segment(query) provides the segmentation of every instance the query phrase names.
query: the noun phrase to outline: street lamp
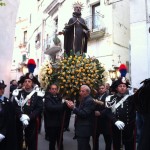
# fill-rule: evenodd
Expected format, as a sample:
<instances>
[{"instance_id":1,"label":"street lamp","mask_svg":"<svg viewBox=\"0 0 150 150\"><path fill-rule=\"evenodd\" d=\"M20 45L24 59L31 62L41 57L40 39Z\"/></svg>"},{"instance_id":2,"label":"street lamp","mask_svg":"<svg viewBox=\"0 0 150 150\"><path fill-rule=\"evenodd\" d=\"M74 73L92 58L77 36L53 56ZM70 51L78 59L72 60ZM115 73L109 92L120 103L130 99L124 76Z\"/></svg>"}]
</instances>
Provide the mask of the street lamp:
<instances>
[{"instance_id":1,"label":"street lamp","mask_svg":"<svg viewBox=\"0 0 150 150\"><path fill-rule=\"evenodd\" d=\"M109 75L112 81L114 81L116 78L116 73L114 69L109 69L111 70L107 70L109 71Z\"/></svg>"},{"instance_id":2,"label":"street lamp","mask_svg":"<svg viewBox=\"0 0 150 150\"><path fill-rule=\"evenodd\" d=\"M118 65L118 66L116 66L114 64L114 60L112 60L113 62L112 69L108 70L109 71L109 75L112 81L114 81L120 77L119 67L117 67L120 66L121 62L120 59L120 55L117 57L119 58Z\"/></svg>"}]
</instances>

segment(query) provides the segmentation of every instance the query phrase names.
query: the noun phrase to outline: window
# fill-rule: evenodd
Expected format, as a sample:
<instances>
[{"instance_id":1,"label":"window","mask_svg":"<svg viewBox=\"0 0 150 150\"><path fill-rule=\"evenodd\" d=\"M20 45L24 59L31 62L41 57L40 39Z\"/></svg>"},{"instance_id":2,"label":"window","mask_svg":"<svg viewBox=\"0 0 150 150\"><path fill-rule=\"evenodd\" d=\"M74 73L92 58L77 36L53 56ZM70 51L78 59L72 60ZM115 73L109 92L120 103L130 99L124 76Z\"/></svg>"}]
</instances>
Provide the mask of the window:
<instances>
[{"instance_id":1,"label":"window","mask_svg":"<svg viewBox=\"0 0 150 150\"><path fill-rule=\"evenodd\" d=\"M40 46L41 37L41 33L38 33L35 39L35 46L37 50Z\"/></svg>"},{"instance_id":2,"label":"window","mask_svg":"<svg viewBox=\"0 0 150 150\"><path fill-rule=\"evenodd\" d=\"M28 43L27 42L27 31L24 31L24 44Z\"/></svg>"},{"instance_id":3,"label":"window","mask_svg":"<svg viewBox=\"0 0 150 150\"><path fill-rule=\"evenodd\" d=\"M28 44L28 53L30 53L30 44Z\"/></svg>"},{"instance_id":4,"label":"window","mask_svg":"<svg viewBox=\"0 0 150 150\"><path fill-rule=\"evenodd\" d=\"M55 23L55 27L56 27L55 31L57 34L58 26L58 18L56 18L54 19Z\"/></svg>"},{"instance_id":5,"label":"window","mask_svg":"<svg viewBox=\"0 0 150 150\"><path fill-rule=\"evenodd\" d=\"M28 44L28 49L26 53L27 58L31 57L30 56L30 44Z\"/></svg>"},{"instance_id":6,"label":"window","mask_svg":"<svg viewBox=\"0 0 150 150\"><path fill-rule=\"evenodd\" d=\"M40 42L41 37L41 33L38 33L35 40L36 44L38 42Z\"/></svg>"},{"instance_id":7,"label":"window","mask_svg":"<svg viewBox=\"0 0 150 150\"><path fill-rule=\"evenodd\" d=\"M29 21L31 25L32 20L32 16L31 13L29 19L30 17Z\"/></svg>"},{"instance_id":8,"label":"window","mask_svg":"<svg viewBox=\"0 0 150 150\"><path fill-rule=\"evenodd\" d=\"M26 60L26 54L22 55L22 62L25 62Z\"/></svg>"},{"instance_id":9,"label":"window","mask_svg":"<svg viewBox=\"0 0 150 150\"><path fill-rule=\"evenodd\" d=\"M39 67L39 59L37 59L37 67Z\"/></svg>"},{"instance_id":10,"label":"window","mask_svg":"<svg viewBox=\"0 0 150 150\"><path fill-rule=\"evenodd\" d=\"M99 28L100 24L100 3L98 3L92 6L92 29L96 29Z\"/></svg>"}]
</instances>

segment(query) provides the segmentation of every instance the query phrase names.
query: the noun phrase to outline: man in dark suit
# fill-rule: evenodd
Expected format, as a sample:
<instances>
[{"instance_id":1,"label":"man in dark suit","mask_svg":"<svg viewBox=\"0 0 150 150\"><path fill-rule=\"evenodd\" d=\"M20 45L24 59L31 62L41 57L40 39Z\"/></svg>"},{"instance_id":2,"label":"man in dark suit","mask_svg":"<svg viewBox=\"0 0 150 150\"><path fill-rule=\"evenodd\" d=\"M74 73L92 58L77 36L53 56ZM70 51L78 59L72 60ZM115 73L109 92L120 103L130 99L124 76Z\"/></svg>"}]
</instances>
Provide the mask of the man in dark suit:
<instances>
[{"instance_id":1,"label":"man in dark suit","mask_svg":"<svg viewBox=\"0 0 150 150\"><path fill-rule=\"evenodd\" d=\"M68 101L67 106L73 109L73 113L76 114L76 118L75 131L76 137L77 135L78 150L91 150L91 147L89 143L90 139L91 134L92 136L93 123L94 113L95 105L93 99L90 95L91 90L90 89L87 85L82 85L80 89L80 102L79 107L76 108L72 101Z\"/></svg>"},{"instance_id":2,"label":"man in dark suit","mask_svg":"<svg viewBox=\"0 0 150 150\"><path fill-rule=\"evenodd\" d=\"M139 142L137 149L138 150L150 150L150 134L149 130L150 124L150 99L149 101L150 97L150 78L148 78L141 82L142 84L142 85L139 89L134 95L134 99L137 111L142 117L143 121L142 129L141 130L141 134Z\"/></svg>"},{"instance_id":3,"label":"man in dark suit","mask_svg":"<svg viewBox=\"0 0 150 150\"><path fill-rule=\"evenodd\" d=\"M103 135L105 141L106 147L105 145L105 150L111 150L111 141L112 143L111 131L110 120L105 114L105 109L106 111L105 104L105 100L108 95L106 88L107 87L103 84L99 85L98 93L95 98L96 98L96 101L95 101L97 105L96 104L95 115L95 126L93 136L93 150L99 150L99 138L100 134L104 134Z\"/></svg>"},{"instance_id":4,"label":"man in dark suit","mask_svg":"<svg viewBox=\"0 0 150 150\"><path fill-rule=\"evenodd\" d=\"M67 108L67 106L58 92L58 88L56 84L53 84L48 86L48 90L45 95L44 108L45 118L43 119L46 119L45 122L46 131L49 139L49 150L55 150L55 146L57 142L57 144L58 150L63 150L63 133L65 117L65 111Z\"/></svg>"}]
</instances>

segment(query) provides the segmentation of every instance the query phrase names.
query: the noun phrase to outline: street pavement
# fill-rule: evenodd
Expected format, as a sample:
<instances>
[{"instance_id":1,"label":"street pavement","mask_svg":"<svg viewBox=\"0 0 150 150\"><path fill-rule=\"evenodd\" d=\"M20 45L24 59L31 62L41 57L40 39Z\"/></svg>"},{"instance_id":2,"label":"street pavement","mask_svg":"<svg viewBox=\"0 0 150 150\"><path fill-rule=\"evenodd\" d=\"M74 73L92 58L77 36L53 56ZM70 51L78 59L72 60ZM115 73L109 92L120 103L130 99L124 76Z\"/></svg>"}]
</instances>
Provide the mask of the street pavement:
<instances>
[{"instance_id":1,"label":"street pavement","mask_svg":"<svg viewBox=\"0 0 150 150\"><path fill-rule=\"evenodd\" d=\"M64 146L64 150L77 150L77 140L73 140L74 132L74 115L72 115L70 120L70 124L69 126L70 130L69 132L67 131L64 132L64 141L63 139ZM42 127L41 132L39 135L38 144L38 150L46 150L50 149L48 147L48 141L45 140L44 124L45 123L42 123ZM105 146L103 138L103 136L101 136L99 140L100 140L99 144L100 144L99 150L103 150L106 148L104 148ZM92 138L90 142L91 146L92 148Z\"/></svg>"}]
</instances>

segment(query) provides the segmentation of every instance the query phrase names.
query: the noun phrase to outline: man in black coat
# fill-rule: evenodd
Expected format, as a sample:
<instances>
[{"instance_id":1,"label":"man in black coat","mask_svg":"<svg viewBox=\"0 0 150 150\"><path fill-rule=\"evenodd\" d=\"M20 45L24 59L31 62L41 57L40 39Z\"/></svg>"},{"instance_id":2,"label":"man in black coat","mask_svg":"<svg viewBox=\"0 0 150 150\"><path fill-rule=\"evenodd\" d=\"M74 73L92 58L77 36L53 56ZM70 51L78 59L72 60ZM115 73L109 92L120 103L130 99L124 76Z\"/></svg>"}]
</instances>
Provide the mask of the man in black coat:
<instances>
[{"instance_id":1,"label":"man in black coat","mask_svg":"<svg viewBox=\"0 0 150 150\"><path fill-rule=\"evenodd\" d=\"M3 80L0 80L0 150L16 150L16 132L15 128L16 130L15 123L15 110L11 101L6 98L3 94L4 94L4 91L6 86Z\"/></svg>"},{"instance_id":2,"label":"man in black coat","mask_svg":"<svg viewBox=\"0 0 150 150\"><path fill-rule=\"evenodd\" d=\"M67 55L71 55L70 54L71 49L74 53L80 52L80 54L87 52L87 43L89 36L89 30L85 23L85 21L82 17L81 19L81 14L82 4L78 2L73 5L74 9L73 16L69 21L68 24L66 24L64 29L63 32L59 32L59 34L64 34L64 49Z\"/></svg>"},{"instance_id":3,"label":"man in black coat","mask_svg":"<svg viewBox=\"0 0 150 150\"><path fill-rule=\"evenodd\" d=\"M79 106L76 108L74 104L71 101L67 103L68 107L72 108L73 110L73 112L76 116L75 131L76 137L77 135L78 150L91 150L91 147L89 143L90 139L90 136L92 136L93 125L94 113L95 105L93 99L90 95L90 88L86 85L82 85L80 89L80 101L81 99Z\"/></svg>"},{"instance_id":4,"label":"man in black coat","mask_svg":"<svg viewBox=\"0 0 150 150\"><path fill-rule=\"evenodd\" d=\"M144 84L139 88L139 89L134 95L134 99L136 107L137 110L140 115L142 115L143 119L143 124L141 132L141 137L138 145L137 150L150 150L150 134L149 130L150 124L150 99L149 101L150 97L150 78L148 78L141 82L142 83Z\"/></svg>"},{"instance_id":5,"label":"man in black coat","mask_svg":"<svg viewBox=\"0 0 150 150\"><path fill-rule=\"evenodd\" d=\"M58 88L56 84L53 84L48 86L48 91L45 95L44 108L45 118L43 119L47 119L45 121L46 125L45 125L48 138L49 138L49 150L55 150L55 146L57 142L57 144L58 150L63 150L63 133L65 117L65 111L67 107L65 103L62 99L58 93Z\"/></svg>"},{"instance_id":6,"label":"man in black coat","mask_svg":"<svg viewBox=\"0 0 150 150\"><path fill-rule=\"evenodd\" d=\"M125 150L134 150L135 148L135 137L134 133L135 129L135 120L136 116L135 109L135 105L133 100L133 96L128 95L128 89L129 83L130 82L126 81L125 77L122 77L120 78L114 82L112 86L113 90L115 90L116 94L107 97L106 100L106 106L108 107L107 114L110 118L112 121L112 131L113 145L115 150L118 150L123 149L123 145L125 146Z\"/></svg>"},{"instance_id":7,"label":"man in black coat","mask_svg":"<svg viewBox=\"0 0 150 150\"><path fill-rule=\"evenodd\" d=\"M37 142L38 137L39 117L43 110L43 97L44 95L37 86L36 84L38 84L37 80L33 75L32 73L28 73L21 77L20 84L21 82L23 86L22 89L17 89L13 91L13 101L16 111L16 120L17 126L16 124L17 132L17 143L18 149L16 150L22 150L24 145L29 150L37 150L38 140ZM25 145L22 144L25 143Z\"/></svg>"},{"instance_id":8,"label":"man in black coat","mask_svg":"<svg viewBox=\"0 0 150 150\"><path fill-rule=\"evenodd\" d=\"M93 150L99 150L99 140L100 134L104 134L103 135L105 141L106 147L105 145L105 150L111 150L111 144L112 140L111 131L111 127L110 120L105 114L106 107L105 106L105 100L108 95L107 91L106 90L106 86L104 84L100 84L102 85L99 85L98 93L95 98L96 98L95 102L97 105L96 104L95 115L95 124L94 122L95 126L93 136Z\"/></svg>"}]
</instances>

